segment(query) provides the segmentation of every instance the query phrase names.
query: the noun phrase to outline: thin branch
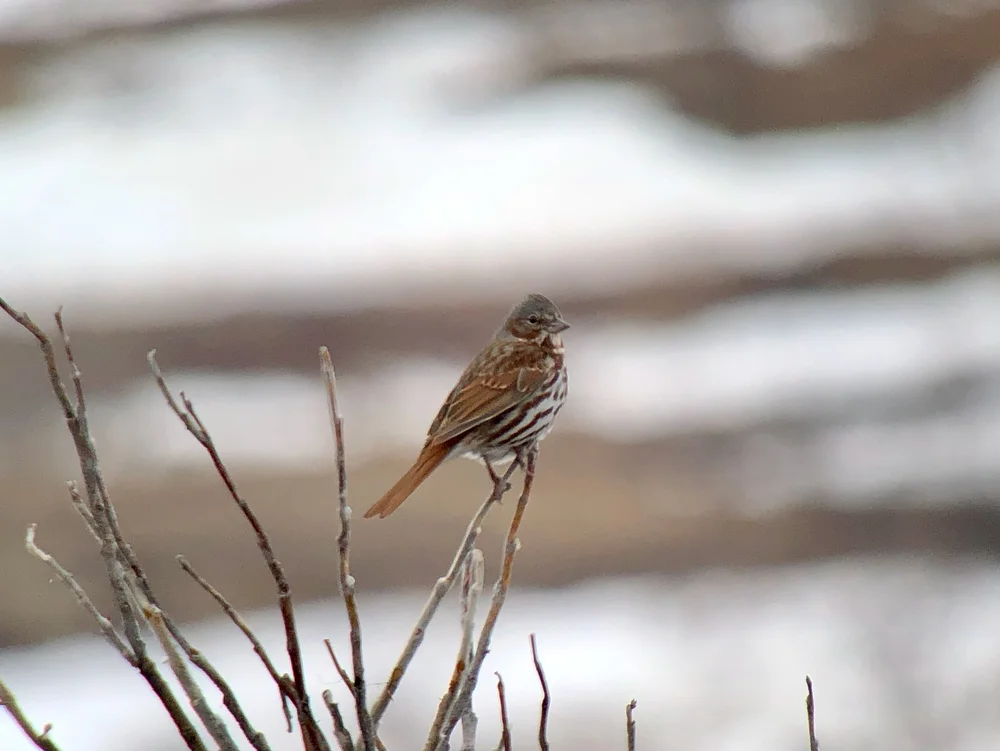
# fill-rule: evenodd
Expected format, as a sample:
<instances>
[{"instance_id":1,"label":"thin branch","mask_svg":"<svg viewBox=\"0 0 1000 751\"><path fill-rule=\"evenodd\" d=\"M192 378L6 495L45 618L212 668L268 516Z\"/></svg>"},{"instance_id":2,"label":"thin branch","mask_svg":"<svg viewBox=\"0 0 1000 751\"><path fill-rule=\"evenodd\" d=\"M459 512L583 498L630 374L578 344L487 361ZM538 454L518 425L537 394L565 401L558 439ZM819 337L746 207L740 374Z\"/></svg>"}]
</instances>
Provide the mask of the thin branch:
<instances>
[{"instance_id":1,"label":"thin branch","mask_svg":"<svg viewBox=\"0 0 1000 751\"><path fill-rule=\"evenodd\" d=\"M444 598L453 587L464 562L473 548L482 528L482 524L491 508L498 503L509 488L508 481L516 469L516 463L512 463L504 475L496 480L491 494L482 504L468 526L461 543L446 574L438 579L397 662L393 668L386 684L373 707L372 716L376 725L380 722L413 657L423 641L428 626Z\"/></svg>"},{"instance_id":2,"label":"thin branch","mask_svg":"<svg viewBox=\"0 0 1000 751\"><path fill-rule=\"evenodd\" d=\"M547 739L547 726L550 703L550 695L547 683L541 663L538 654L536 642L536 637L533 632L530 636L530 642L534 666L543 691L538 736L539 748L543 751L549 751L549 743Z\"/></svg>"},{"instance_id":3,"label":"thin branch","mask_svg":"<svg viewBox=\"0 0 1000 751\"><path fill-rule=\"evenodd\" d=\"M0 679L0 706L4 707L8 713L36 747L42 751L60 751L59 747L48 735L52 728L51 724L44 725L40 733L35 730L31 722L24 713L11 689Z\"/></svg>"},{"instance_id":4,"label":"thin branch","mask_svg":"<svg viewBox=\"0 0 1000 751\"><path fill-rule=\"evenodd\" d=\"M257 751L268 751L268 746L262 735L252 727L234 693L223 678L200 652L194 648L169 616L160 609L155 594L137 557L122 535L114 506L109 498L102 474L98 470L95 475L97 493L94 511L87 507L74 483L70 483L71 500L94 536L100 538L99 519L103 510L105 535L109 533L115 542L107 547L113 548L118 565L124 566L122 592L138 624L138 615L147 613L147 606L155 606L164 627L195 665L205 673L221 692L224 705ZM76 399L77 425L87 440L96 470L96 451L90 438L85 396L82 383L82 375L74 356L69 335L64 325L60 308L56 315L56 323L62 339L65 355L70 366ZM181 681L196 711L217 743L223 732L227 738L229 733L216 717L206 715L203 701L195 701L187 685ZM170 663L176 675L179 666L187 671L182 661ZM169 653L171 645L163 642L162 634L157 633L158 638ZM122 610L127 629L130 614ZM140 603L138 592L142 592L146 602Z\"/></svg>"},{"instance_id":5,"label":"thin branch","mask_svg":"<svg viewBox=\"0 0 1000 751\"><path fill-rule=\"evenodd\" d=\"M806 706L810 751L819 751L819 744L816 736L815 727L815 709L813 687L811 679L808 675L805 678L807 689L807 694L805 702Z\"/></svg>"},{"instance_id":6,"label":"thin branch","mask_svg":"<svg viewBox=\"0 0 1000 751\"><path fill-rule=\"evenodd\" d=\"M97 526L93 515L81 496L76 481L67 481L67 487L70 495L71 503L74 508L84 521L85 525L99 544L102 542L100 535L97 530Z\"/></svg>"},{"instance_id":7,"label":"thin branch","mask_svg":"<svg viewBox=\"0 0 1000 751\"><path fill-rule=\"evenodd\" d=\"M271 751L266 738L252 726L234 692L221 674L200 651L193 647L180 629L166 613L157 605L159 616L167 630L184 652L190 661L208 677L222 694L223 704L234 718L247 739L257 751ZM72 504L84 521L88 529L100 544L100 539L93 516L81 497L75 481L67 482ZM137 577L137 584L144 592L151 605L156 603L152 592L140 569L141 578ZM59 566L37 548L29 545L29 552L55 567ZM281 697L288 724L290 729L291 718L287 708L287 697ZM132 597L133 607L139 607L136 598ZM33 540L34 526L29 531L29 535Z\"/></svg>"},{"instance_id":8,"label":"thin branch","mask_svg":"<svg viewBox=\"0 0 1000 751\"><path fill-rule=\"evenodd\" d=\"M354 744L353 739L350 733L347 729L338 705L333 700L333 696L331 690L325 690L322 694L323 699L331 716L334 729L334 736L341 750L342 751L354 751Z\"/></svg>"},{"instance_id":9,"label":"thin branch","mask_svg":"<svg viewBox=\"0 0 1000 751\"><path fill-rule=\"evenodd\" d=\"M478 726L478 718L472 710L471 705L467 709L462 715L461 721L462 725L462 738L461 751L475 751Z\"/></svg>"},{"instance_id":10,"label":"thin branch","mask_svg":"<svg viewBox=\"0 0 1000 751\"><path fill-rule=\"evenodd\" d=\"M134 654L110 621L102 614L86 592L76 581L73 575L66 569L52 556L37 546L35 540L37 525L33 524L28 527L25 539L25 546L28 553L44 562L53 570L58 578L72 593L80 606L84 608L97 623L102 633L110 644L115 648L130 665L137 668L137 661Z\"/></svg>"},{"instance_id":11,"label":"thin branch","mask_svg":"<svg viewBox=\"0 0 1000 751\"><path fill-rule=\"evenodd\" d=\"M189 698L193 710L200 719L211 737L222 751L239 751L224 723L210 708L201 689L194 680L183 658L175 647L160 611L155 605L149 604L146 608L144 614L158 640L163 648L170 666L182 688Z\"/></svg>"},{"instance_id":12,"label":"thin branch","mask_svg":"<svg viewBox=\"0 0 1000 751\"><path fill-rule=\"evenodd\" d=\"M496 672L497 686L501 716L501 739L499 747L505 751L511 751L511 737L508 713L504 683L499 672Z\"/></svg>"},{"instance_id":13,"label":"thin branch","mask_svg":"<svg viewBox=\"0 0 1000 751\"><path fill-rule=\"evenodd\" d=\"M491 605L480 633L473 661L454 692L447 693L441 701L424 750L433 751L445 745L455 726L465 701L470 701L488 650L494 628L511 582L513 560L520 546L517 534L529 500L534 478L538 447L532 447L527 454L523 485L507 536L500 574L494 586Z\"/></svg>"},{"instance_id":14,"label":"thin branch","mask_svg":"<svg viewBox=\"0 0 1000 751\"><path fill-rule=\"evenodd\" d=\"M354 687L353 682L350 677L340 663L332 647L332 645L329 639L324 639L324 643L327 649L332 662L346 688L351 692L352 696L354 696Z\"/></svg>"},{"instance_id":15,"label":"thin branch","mask_svg":"<svg viewBox=\"0 0 1000 751\"><path fill-rule=\"evenodd\" d=\"M101 540L101 557L104 562L118 612L122 617L125 637L134 656L135 666L162 703L190 751L203 751L205 747L193 724L184 711L172 690L149 657L139 629L138 618L130 596L130 586L120 557L130 552L121 540L113 508L109 500L92 438L89 432L81 378L60 313L55 317L62 337L64 352L71 365L77 405L72 403L60 376L51 339L26 314L15 311L1 298L0 308L34 337L41 349L51 387L61 409L74 444L84 482L86 502L94 522L94 528Z\"/></svg>"},{"instance_id":16,"label":"thin branch","mask_svg":"<svg viewBox=\"0 0 1000 751\"><path fill-rule=\"evenodd\" d=\"M340 524L340 532L338 538L340 587L349 621L353 672L353 692L361 737L366 751L376 751L376 740L375 725L367 703L367 690L364 673L361 627L355 592L355 580L350 571L350 532L351 510L347 502L347 477L343 423L337 399L336 377L328 347L321 347L319 351L322 371L327 391L331 423L334 435L338 478L338 504Z\"/></svg>"},{"instance_id":17,"label":"thin branch","mask_svg":"<svg viewBox=\"0 0 1000 751\"><path fill-rule=\"evenodd\" d=\"M460 677L468 668L473 661L473 636L476 612L484 581L484 564L482 551L474 548L467 559L462 576L460 621L462 634L455 674ZM461 716L463 742L460 751L475 751L478 720L470 700L463 709Z\"/></svg>"},{"instance_id":18,"label":"thin branch","mask_svg":"<svg viewBox=\"0 0 1000 751\"><path fill-rule=\"evenodd\" d=\"M220 478L255 533L258 546L275 583L286 639L286 648L291 665L297 700L293 702L296 708L306 747L310 751L329 751L329 746L319 729L311 710L305 684L303 665L290 588L282 566L275 557L271 543L257 517L245 499L241 496L229 471L222 460L207 429L197 414L191 401L181 392L180 396L183 406L174 398L155 359L155 349L147 355L147 360L158 386L168 405L196 440L205 448Z\"/></svg>"},{"instance_id":19,"label":"thin branch","mask_svg":"<svg viewBox=\"0 0 1000 751\"><path fill-rule=\"evenodd\" d=\"M627 746L627 751L635 751L635 722L633 718L633 713L637 706L637 701L633 698L626 707L626 724Z\"/></svg>"},{"instance_id":20,"label":"thin branch","mask_svg":"<svg viewBox=\"0 0 1000 751\"><path fill-rule=\"evenodd\" d=\"M275 667L264 647L243 618L220 592L197 572L184 556L178 555L176 559L183 570L217 602L223 611L248 639L254 651L259 657L265 668L278 688L288 729L291 733L291 715L288 708L289 699L295 705L297 698L293 685L290 690Z\"/></svg>"}]
</instances>

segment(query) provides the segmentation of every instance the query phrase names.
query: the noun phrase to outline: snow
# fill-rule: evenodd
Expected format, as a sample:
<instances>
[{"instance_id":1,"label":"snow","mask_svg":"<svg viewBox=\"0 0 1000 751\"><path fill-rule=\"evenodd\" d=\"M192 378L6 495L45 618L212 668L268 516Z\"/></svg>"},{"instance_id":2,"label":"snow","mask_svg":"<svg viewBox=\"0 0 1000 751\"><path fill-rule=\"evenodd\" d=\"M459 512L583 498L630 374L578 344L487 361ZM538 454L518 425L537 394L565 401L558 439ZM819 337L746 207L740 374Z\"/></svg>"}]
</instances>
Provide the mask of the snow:
<instances>
[{"instance_id":1,"label":"snow","mask_svg":"<svg viewBox=\"0 0 1000 751\"><path fill-rule=\"evenodd\" d=\"M625 703L637 697L638 738L644 747L754 751L801 746L804 735L804 675L815 680L820 741L831 747L858 747L877 738L907 740L900 723L921 742L908 748L935 747L930 738L946 738L954 751L985 751L998 731L996 712L976 710L976 692L991 692L1000 663L998 644L1000 577L990 563L947 564L905 559L858 559L759 572L708 571L684 577L602 580L550 592L514 590L501 617L476 697L484 748L498 736L494 670L504 675L516 741L529 745L535 731L540 693L531 660L527 634L535 632L553 699L549 733L554 747L590 739L595 747L616 748L622 744ZM134 673L98 638L81 636L46 645L0 652L0 670L36 723L52 722L54 737L75 751L152 747L154 739L171 737L168 722ZM387 746L413 745L422 736L447 681L459 636L457 603L450 599L433 625L388 714L382 732ZM188 636L232 681L250 714L278 748L295 748L295 738L285 735L275 693L257 659L228 622L214 621L194 625ZM423 603L417 594L387 594L360 598L369 676L377 693ZM315 692L330 687L339 702L347 698L321 643L329 636L335 649L346 654L348 643L342 603L330 602L301 606L299 620L309 680ZM282 651L283 638L275 611L251 613L248 618L275 659ZM29 748L6 717L0 717L0 747L14 751ZM222 709L215 691L208 690L213 707Z\"/></svg>"}]
</instances>

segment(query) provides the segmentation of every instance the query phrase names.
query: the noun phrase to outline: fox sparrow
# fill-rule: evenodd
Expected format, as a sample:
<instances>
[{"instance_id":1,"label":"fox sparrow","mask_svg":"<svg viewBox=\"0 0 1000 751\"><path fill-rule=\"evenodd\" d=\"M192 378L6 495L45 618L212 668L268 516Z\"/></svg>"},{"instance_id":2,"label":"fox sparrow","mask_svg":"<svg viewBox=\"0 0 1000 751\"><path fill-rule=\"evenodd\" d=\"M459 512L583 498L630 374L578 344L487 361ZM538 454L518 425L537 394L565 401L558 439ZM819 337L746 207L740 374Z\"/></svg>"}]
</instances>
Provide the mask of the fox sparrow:
<instances>
[{"instance_id":1,"label":"fox sparrow","mask_svg":"<svg viewBox=\"0 0 1000 751\"><path fill-rule=\"evenodd\" d=\"M399 507L422 482L445 460L458 456L482 460L494 479L493 465L502 464L520 456L548 434L567 396L567 377L561 333L569 327L553 302L540 294L530 294L512 310L489 344L471 361L446 399L430 427L423 448L412 466L385 495L368 509L364 517L386 517Z\"/></svg>"}]
</instances>

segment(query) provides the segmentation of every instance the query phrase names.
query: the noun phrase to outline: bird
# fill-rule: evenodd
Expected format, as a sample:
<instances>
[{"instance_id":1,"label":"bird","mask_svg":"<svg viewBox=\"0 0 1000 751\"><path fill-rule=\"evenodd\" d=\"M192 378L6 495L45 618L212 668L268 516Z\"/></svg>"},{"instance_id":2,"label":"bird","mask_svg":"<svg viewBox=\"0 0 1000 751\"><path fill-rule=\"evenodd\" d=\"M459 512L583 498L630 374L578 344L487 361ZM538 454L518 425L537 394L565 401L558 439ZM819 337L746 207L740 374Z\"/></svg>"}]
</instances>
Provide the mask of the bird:
<instances>
[{"instance_id":1,"label":"bird","mask_svg":"<svg viewBox=\"0 0 1000 751\"><path fill-rule=\"evenodd\" d=\"M494 482L499 480L493 468L522 457L548 434L567 397L567 374L562 333L570 327L554 303L542 294L531 293L513 307L489 343L472 359L445 400L429 428L422 449L413 464L385 494L366 511L365 518L386 517L394 512L435 469L449 458L464 457L482 461Z\"/></svg>"}]
</instances>

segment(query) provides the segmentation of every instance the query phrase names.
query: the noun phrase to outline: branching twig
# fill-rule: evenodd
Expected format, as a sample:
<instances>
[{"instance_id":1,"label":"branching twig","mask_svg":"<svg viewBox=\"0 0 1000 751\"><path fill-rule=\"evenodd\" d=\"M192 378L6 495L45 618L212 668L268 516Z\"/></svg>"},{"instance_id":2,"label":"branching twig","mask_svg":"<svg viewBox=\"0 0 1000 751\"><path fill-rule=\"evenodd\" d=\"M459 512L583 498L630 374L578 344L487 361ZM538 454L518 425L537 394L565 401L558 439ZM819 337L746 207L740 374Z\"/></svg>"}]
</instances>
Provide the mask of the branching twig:
<instances>
[{"instance_id":1,"label":"branching twig","mask_svg":"<svg viewBox=\"0 0 1000 751\"><path fill-rule=\"evenodd\" d=\"M806 676L807 695L805 702L806 706L810 751L819 751L819 744L816 736L815 727L815 712L813 686L810 676Z\"/></svg>"},{"instance_id":2,"label":"branching twig","mask_svg":"<svg viewBox=\"0 0 1000 751\"><path fill-rule=\"evenodd\" d=\"M172 671L189 699L193 709L221 751L239 751L223 721L211 710L200 688L192 677L187 665L174 645L159 608L149 603L146 608L144 614L153 631L163 648Z\"/></svg>"},{"instance_id":3,"label":"branching twig","mask_svg":"<svg viewBox=\"0 0 1000 751\"><path fill-rule=\"evenodd\" d=\"M46 724L40 733L36 731L30 721L21 708L14 694L4 682L0 679L0 706L4 707L28 738L42 751L60 751L59 747L48 735L51 730L51 724Z\"/></svg>"},{"instance_id":4,"label":"branching twig","mask_svg":"<svg viewBox=\"0 0 1000 751\"><path fill-rule=\"evenodd\" d=\"M538 447L533 447L527 454L522 492L518 501L507 536L500 574L494 586L492 601L479 637L473 661L454 692L450 692L442 698L424 750L434 751L442 746L451 735L465 701L470 701L486 656L499 613L503 606L511 580L513 561L520 544L517 534L529 500L534 478Z\"/></svg>"},{"instance_id":5,"label":"branching twig","mask_svg":"<svg viewBox=\"0 0 1000 751\"><path fill-rule=\"evenodd\" d=\"M350 532L351 510L347 503L347 476L343 424L337 399L336 377L329 351L326 347L320 347L321 367L326 385L332 426L334 435L338 478L338 505L341 530L338 539L340 587L349 621L353 669L353 691L362 742L366 751L376 751L375 725L367 704L367 690L364 673L361 627L355 592L355 580L350 571Z\"/></svg>"},{"instance_id":6,"label":"branching twig","mask_svg":"<svg viewBox=\"0 0 1000 751\"><path fill-rule=\"evenodd\" d=\"M94 529L101 542L101 557L104 562L117 609L122 618L125 638L131 649L135 666L163 705L190 751L203 751L205 747L193 724L184 711L173 692L149 656L141 636L128 580L121 558L131 553L122 541L113 507L110 502L99 465L96 449L89 431L81 377L62 321L61 310L55 317L62 337L64 353L70 363L77 403L71 401L60 376L51 339L26 314L15 311L0 297L0 308L34 337L41 349L51 387L64 416L77 454L86 493L86 504L94 523Z\"/></svg>"},{"instance_id":7,"label":"branching twig","mask_svg":"<svg viewBox=\"0 0 1000 751\"><path fill-rule=\"evenodd\" d=\"M516 464L512 463L504 475L494 482L494 487L490 495L480 507L467 528L460 546L446 574L438 579L397 662L391 672L388 680L372 709L372 716L376 725L380 722L406 670L423 640L428 626L444 598L453 587L463 564L481 532L483 522L489 511L503 496L509 488L508 481L516 469Z\"/></svg>"},{"instance_id":8,"label":"branching twig","mask_svg":"<svg viewBox=\"0 0 1000 751\"><path fill-rule=\"evenodd\" d=\"M511 737L508 713L504 683L499 672L496 672L497 686L501 716L501 740L497 750L511 751Z\"/></svg>"},{"instance_id":9,"label":"branching twig","mask_svg":"<svg viewBox=\"0 0 1000 751\"><path fill-rule=\"evenodd\" d=\"M637 702L634 698L626 707L626 723L627 745L627 751L635 751L635 723L633 717L633 713L637 706Z\"/></svg>"},{"instance_id":10,"label":"branching twig","mask_svg":"<svg viewBox=\"0 0 1000 751\"><path fill-rule=\"evenodd\" d=\"M28 553L46 563L55 573L58 578L72 593L77 601L97 623L101 631L110 644L115 648L130 665L137 668L137 662L134 654L114 627L110 620L102 614L86 592L76 581L72 574L58 563L56 559L38 547L35 542L37 525L33 524L27 530L25 544Z\"/></svg>"},{"instance_id":11,"label":"branching twig","mask_svg":"<svg viewBox=\"0 0 1000 751\"><path fill-rule=\"evenodd\" d=\"M282 566L275 556L270 540L252 509L239 492L229 471L222 460L206 427L199 417L191 401L181 391L180 396L183 407L173 396L155 359L155 349L148 353L147 360L155 380L167 404L195 439L205 448L220 478L255 533L256 541L275 584L286 638L286 648L292 669L296 698L294 702L306 747L310 751L329 751L329 746L319 729L311 710L305 684L303 665L290 588Z\"/></svg>"},{"instance_id":12,"label":"branching twig","mask_svg":"<svg viewBox=\"0 0 1000 751\"><path fill-rule=\"evenodd\" d=\"M534 665L543 693L541 708L538 736L539 748L543 751L549 751L549 745L547 737L547 726L550 703L550 696L548 686L538 654L535 633L530 634L530 643Z\"/></svg>"},{"instance_id":13,"label":"branching twig","mask_svg":"<svg viewBox=\"0 0 1000 751\"><path fill-rule=\"evenodd\" d=\"M93 515L81 496L76 481L67 481L67 487L70 495L71 503L74 508L84 521L85 525L97 542L101 544L102 541L95 521Z\"/></svg>"},{"instance_id":14,"label":"branching twig","mask_svg":"<svg viewBox=\"0 0 1000 751\"><path fill-rule=\"evenodd\" d=\"M183 570L217 602L223 611L248 639L254 651L259 657L265 668L278 688L289 732L291 731L291 717L287 704L289 700L295 705L297 698L294 687L290 690L279 674L264 647L243 618L220 592L197 572L184 556L178 555L176 559Z\"/></svg>"},{"instance_id":15,"label":"branching twig","mask_svg":"<svg viewBox=\"0 0 1000 751\"><path fill-rule=\"evenodd\" d=\"M347 729L338 705L333 700L333 696L331 690L326 690L321 694L331 716L334 728L334 736L341 750L342 751L354 751L354 744L353 739L350 733Z\"/></svg>"}]
</instances>

